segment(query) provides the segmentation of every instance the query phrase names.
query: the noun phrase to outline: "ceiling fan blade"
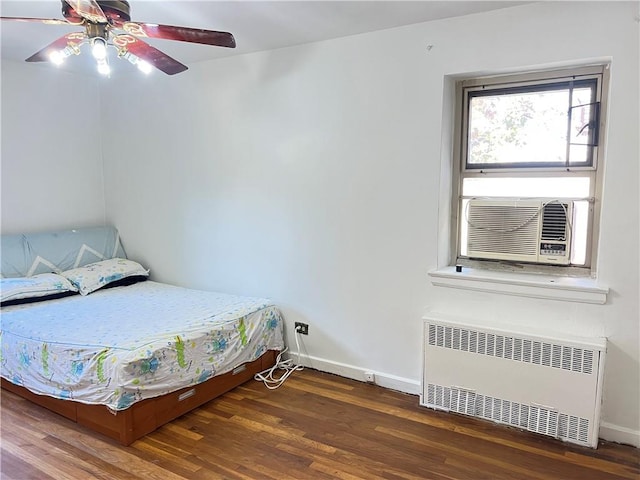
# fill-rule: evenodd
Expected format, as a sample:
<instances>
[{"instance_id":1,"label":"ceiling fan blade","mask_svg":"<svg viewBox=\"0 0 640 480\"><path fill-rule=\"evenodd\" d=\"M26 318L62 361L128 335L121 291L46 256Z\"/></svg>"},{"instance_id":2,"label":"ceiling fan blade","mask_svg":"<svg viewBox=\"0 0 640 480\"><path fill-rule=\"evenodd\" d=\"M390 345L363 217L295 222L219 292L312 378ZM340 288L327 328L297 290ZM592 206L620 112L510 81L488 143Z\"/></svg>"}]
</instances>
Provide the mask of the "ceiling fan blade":
<instances>
[{"instance_id":1,"label":"ceiling fan blade","mask_svg":"<svg viewBox=\"0 0 640 480\"><path fill-rule=\"evenodd\" d=\"M33 22L37 23L41 23L55 25L77 25L66 20L56 19L33 18L23 17L0 17L0 20L5 21Z\"/></svg>"},{"instance_id":2,"label":"ceiling fan blade","mask_svg":"<svg viewBox=\"0 0 640 480\"><path fill-rule=\"evenodd\" d=\"M98 3L94 0L63 0L74 9L77 14L93 23L108 23L108 20Z\"/></svg>"},{"instance_id":3,"label":"ceiling fan blade","mask_svg":"<svg viewBox=\"0 0 640 480\"><path fill-rule=\"evenodd\" d=\"M76 50L79 54L78 46L82 41L86 39L86 34L83 32L74 32L59 38L39 51L34 54L25 60L28 62L33 62L50 61L50 56L52 52L61 51L67 47L71 47L72 50Z\"/></svg>"},{"instance_id":4,"label":"ceiling fan blade","mask_svg":"<svg viewBox=\"0 0 640 480\"><path fill-rule=\"evenodd\" d=\"M131 35L122 34L113 37L113 43L123 51L128 51L158 69L169 75L180 73L188 69L188 67L145 42Z\"/></svg>"},{"instance_id":5,"label":"ceiling fan blade","mask_svg":"<svg viewBox=\"0 0 640 480\"><path fill-rule=\"evenodd\" d=\"M128 33L135 36L142 37L156 38L209 45L232 48L236 47L235 39L231 33L193 28L174 26L135 22L114 22L114 26L123 29Z\"/></svg>"}]
</instances>

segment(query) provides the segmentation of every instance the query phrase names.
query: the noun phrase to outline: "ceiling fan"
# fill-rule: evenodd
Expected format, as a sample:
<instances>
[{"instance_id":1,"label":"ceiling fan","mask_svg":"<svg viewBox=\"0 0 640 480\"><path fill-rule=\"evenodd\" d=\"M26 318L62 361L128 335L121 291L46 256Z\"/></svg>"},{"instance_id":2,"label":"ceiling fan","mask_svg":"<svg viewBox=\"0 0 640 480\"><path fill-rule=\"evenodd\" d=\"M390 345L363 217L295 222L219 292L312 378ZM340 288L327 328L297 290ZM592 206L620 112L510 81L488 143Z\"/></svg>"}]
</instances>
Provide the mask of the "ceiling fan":
<instances>
[{"instance_id":1,"label":"ceiling fan","mask_svg":"<svg viewBox=\"0 0 640 480\"><path fill-rule=\"evenodd\" d=\"M26 59L27 62L51 61L56 64L62 63L68 56L81 54L80 46L89 44L99 72L105 75L110 74L107 47L115 47L119 58L125 59L147 74L154 67L169 75L173 75L185 71L188 67L147 43L141 38L155 38L232 48L236 46L232 33L191 28L130 21L130 2L123 0L61 0L63 19L24 18L18 17L0 17L4 21L33 22L57 25L85 26L85 31L70 33L61 37Z\"/></svg>"}]
</instances>

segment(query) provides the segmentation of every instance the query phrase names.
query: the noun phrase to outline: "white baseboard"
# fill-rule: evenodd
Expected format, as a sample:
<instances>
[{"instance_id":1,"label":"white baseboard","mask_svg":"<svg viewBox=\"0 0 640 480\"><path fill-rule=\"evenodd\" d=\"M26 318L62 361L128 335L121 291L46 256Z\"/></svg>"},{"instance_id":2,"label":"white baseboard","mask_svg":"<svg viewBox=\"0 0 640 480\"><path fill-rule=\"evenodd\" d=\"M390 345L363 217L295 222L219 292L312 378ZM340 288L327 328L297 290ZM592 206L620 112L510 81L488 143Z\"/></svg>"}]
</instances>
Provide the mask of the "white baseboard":
<instances>
[{"instance_id":1,"label":"white baseboard","mask_svg":"<svg viewBox=\"0 0 640 480\"><path fill-rule=\"evenodd\" d=\"M623 444L631 445L637 448L640 448L640 431L636 430L633 430L606 422L600 422L599 437L605 440Z\"/></svg>"},{"instance_id":2,"label":"white baseboard","mask_svg":"<svg viewBox=\"0 0 640 480\"><path fill-rule=\"evenodd\" d=\"M360 381L365 381L365 373L370 372L374 373L375 377L375 384L380 386L409 394L418 395L420 390L420 381L409 379L382 372L375 371L312 356L306 355L300 355L300 362L303 366L315 369L321 371ZM297 362L297 354L294 357Z\"/></svg>"}]
</instances>

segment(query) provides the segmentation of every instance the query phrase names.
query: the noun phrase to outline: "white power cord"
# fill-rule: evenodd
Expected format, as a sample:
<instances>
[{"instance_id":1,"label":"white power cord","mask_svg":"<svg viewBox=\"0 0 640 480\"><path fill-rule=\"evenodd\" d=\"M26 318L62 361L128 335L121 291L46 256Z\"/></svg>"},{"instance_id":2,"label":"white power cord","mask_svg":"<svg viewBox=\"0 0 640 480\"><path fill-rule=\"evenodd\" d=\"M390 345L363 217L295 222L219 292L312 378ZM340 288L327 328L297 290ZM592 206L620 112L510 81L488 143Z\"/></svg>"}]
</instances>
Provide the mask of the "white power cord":
<instances>
[{"instance_id":1,"label":"white power cord","mask_svg":"<svg viewBox=\"0 0 640 480\"><path fill-rule=\"evenodd\" d=\"M286 360L282 360L282 356L289 348L284 348L277 356L275 365L268 369L254 375L254 379L263 382L267 388L273 390L281 386L294 371L300 371L304 369L304 367L300 365L300 346L298 338L299 332L299 327L297 327L295 331L295 338L297 349L298 363L294 365L292 357ZM275 374L279 370L285 370L279 377Z\"/></svg>"}]
</instances>

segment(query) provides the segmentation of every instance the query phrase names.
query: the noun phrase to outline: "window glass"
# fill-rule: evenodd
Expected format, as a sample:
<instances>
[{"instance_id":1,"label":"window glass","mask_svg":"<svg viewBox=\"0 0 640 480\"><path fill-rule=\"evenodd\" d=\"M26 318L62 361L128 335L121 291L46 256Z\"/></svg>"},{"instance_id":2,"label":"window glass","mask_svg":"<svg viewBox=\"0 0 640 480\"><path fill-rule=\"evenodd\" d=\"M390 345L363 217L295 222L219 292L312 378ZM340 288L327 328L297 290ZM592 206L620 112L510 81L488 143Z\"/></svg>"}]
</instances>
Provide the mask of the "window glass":
<instances>
[{"instance_id":1,"label":"window glass","mask_svg":"<svg viewBox=\"0 0 640 480\"><path fill-rule=\"evenodd\" d=\"M590 81L566 82L536 86L470 90L468 96L467 150L466 162L467 168L494 168L535 166L540 167L574 165L591 165L596 127L594 102L595 82Z\"/></svg>"}]
</instances>

